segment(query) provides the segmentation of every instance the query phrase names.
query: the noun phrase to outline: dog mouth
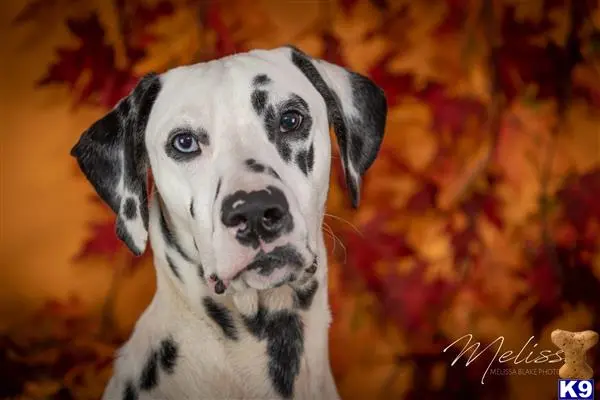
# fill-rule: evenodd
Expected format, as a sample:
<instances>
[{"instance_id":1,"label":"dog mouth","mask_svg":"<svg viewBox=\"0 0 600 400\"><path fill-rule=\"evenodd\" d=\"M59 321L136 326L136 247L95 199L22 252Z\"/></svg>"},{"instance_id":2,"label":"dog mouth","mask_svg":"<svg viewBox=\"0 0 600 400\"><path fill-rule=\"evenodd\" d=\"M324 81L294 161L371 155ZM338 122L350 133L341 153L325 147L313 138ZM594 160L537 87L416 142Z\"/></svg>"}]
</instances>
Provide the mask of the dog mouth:
<instances>
[{"instance_id":1,"label":"dog mouth","mask_svg":"<svg viewBox=\"0 0 600 400\"><path fill-rule=\"evenodd\" d=\"M317 269L318 259L315 253L310 250L307 245L306 249L308 254L304 255L294 246L289 244L276 247L268 252L260 250L246 267L232 278L226 281L217 278L216 274L211 277L214 285L214 289L217 294L221 294L225 292L229 286L233 283L237 290L243 290L244 287L262 290L279 287L289 283L305 281L314 275Z\"/></svg>"},{"instance_id":2,"label":"dog mouth","mask_svg":"<svg viewBox=\"0 0 600 400\"><path fill-rule=\"evenodd\" d=\"M253 260L245 269L242 273L249 271L256 271L259 275L267 277L271 275L276 269L280 269L287 266L295 270L300 269L304 266L306 262L303 256L291 245L277 246L270 252L266 253L262 250L259 251Z\"/></svg>"}]
</instances>

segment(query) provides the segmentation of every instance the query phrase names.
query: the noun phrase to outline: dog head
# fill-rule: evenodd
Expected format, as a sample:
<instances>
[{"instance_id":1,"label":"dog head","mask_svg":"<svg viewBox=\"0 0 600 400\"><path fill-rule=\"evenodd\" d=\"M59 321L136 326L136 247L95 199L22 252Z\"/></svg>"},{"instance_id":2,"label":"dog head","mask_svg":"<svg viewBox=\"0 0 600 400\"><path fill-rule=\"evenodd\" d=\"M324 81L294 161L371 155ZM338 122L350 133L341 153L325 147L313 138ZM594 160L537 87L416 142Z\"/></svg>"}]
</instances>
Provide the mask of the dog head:
<instances>
[{"instance_id":1,"label":"dog head","mask_svg":"<svg viewBox=\"0 0 600 400\"><path fill-rule=\"evenodd\" d=\"M383 137L387 106L383 91L367 78L330 63L312 58L291 46L270 50L257 50L204 63L172 69L160 75L150 74L142 78L130 95L120 101L115 108L85 131L72 151L84 173L102 198L117 213L117 234L135 254L140 255L146 247L149 215L147 196L148 170L152 173L163 232L168 232L167 241L175 241L183 258L203 265L204 272L222 289L230 284L265 289L296 280L303 271L314 269L329 182L331 150L329 126L334 128L352 204L358 207L361 177L374 161Z\"/></svg>"}]
</instances>

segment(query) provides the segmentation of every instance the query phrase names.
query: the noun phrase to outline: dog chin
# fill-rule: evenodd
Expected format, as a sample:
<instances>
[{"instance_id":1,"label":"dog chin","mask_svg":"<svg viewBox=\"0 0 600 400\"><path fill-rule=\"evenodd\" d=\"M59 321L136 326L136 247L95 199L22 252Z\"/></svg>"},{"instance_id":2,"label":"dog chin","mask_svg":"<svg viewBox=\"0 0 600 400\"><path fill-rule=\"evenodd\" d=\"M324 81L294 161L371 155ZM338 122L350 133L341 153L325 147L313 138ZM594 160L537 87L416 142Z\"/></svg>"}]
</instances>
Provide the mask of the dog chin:
<instances>
[{"instance_id":1,"label":"dog chin","mask_svg":"<svg viewBox=\"0 0 600 400\"><path fill-rule=\"evenodd\" d=\"M286 284L292 282L297 279L296 274L295 275L288 266L274 270L269 276L265 276L255 271L247 271L240 277L247 287L258 290L263 290L275 288Z\"/></svg>"}]
</instances>

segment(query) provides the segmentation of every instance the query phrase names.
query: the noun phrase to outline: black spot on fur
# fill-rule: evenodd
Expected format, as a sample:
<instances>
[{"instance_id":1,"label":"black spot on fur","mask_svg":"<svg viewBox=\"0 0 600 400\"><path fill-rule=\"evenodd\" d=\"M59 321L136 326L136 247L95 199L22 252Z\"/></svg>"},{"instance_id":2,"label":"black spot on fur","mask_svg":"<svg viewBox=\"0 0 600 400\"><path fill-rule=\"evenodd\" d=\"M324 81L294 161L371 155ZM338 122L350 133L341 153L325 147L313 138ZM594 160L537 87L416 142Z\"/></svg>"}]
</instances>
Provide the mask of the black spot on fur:
<instances>
[{"instance_id":1,"label":"black spot on fur","mask_svg":"<svg viewBox=\"0 0 600 400\"><path fill-rule=\"evenodd\" d=\"M261 115L265 109L267 104L268 98L268 94L266 91L262 90L255 90L251 95L251 101L254 109L257 114Z\"/></svg>"},{"instance_id":2,"label":"black spot on fur","mask_svg":"<svg viewBox=\"0 0 600 400\"><path fill-rule=\"evenodd\" d=\"M251 333L259 339L263 339L265 330L266 322L267 310L260 304L256 314L252 316L243 316L243 320L246 327Z\"/></svg>"},{"instance_id":3,"label":"black spot on fur","mask_svg":"<svg viewBox=\"0 0 600 400\"><path fill-rule=\"evenodd\" d=\"M157 386L159 377L158 376L158 352L152 350L150 354L142 371L140 379L140 389L147 391L151 390Z\"/></svg>"},{"instance_id":4,"label":"black spot on fur","mask_svg":"<svg viewBox=\"0 0 600 400\"><path fill-rule=\"evenodd\" d=\"M254 77L253 82L252 82L254 86L264 85L269 83L272 81L271 80L267 75L263 74L259 74Z\"/></svg>"},{"instance_id":5,"label":"black spot on fur","mask_svg":"<svg viewBox=\"0 0 600 400\"><path fill-rule=\"evenodd\" d=\"M295 304L299 309L307 310L311 305L314 297L318 289L319 285L317 280L311 280L307 285L301 288L295 288L296 297L295 300Z\"/></svg>"},{"instance_id":6,"label":"black spot on fur","mask_svg":"<svg viewBox=\"0 0 600 400\"><path fill-rule=\"evenodd\" d=\"M171 374L173 373L175 368L177 359L179 355L179 350L177 344L171 336L169 336L161 341L159 354L159 358L160 364L162 368L166 373Z\"/></svg>"},{"instance_id":7,"label":"black spot on fur","mask_svg":"<svg viewBox=\"0 0 600 400\"><path fill-rule=\"evenodd\" d=\"M247 159L245 163L249 170L253 172L259 173L263 173L265 170L265 166L262 164L253 159Z\"/></svg>"},{"instance_id":8,"label":"black spot on fur","mask_svg":"<svg viewBox=\"0 0 600 400\"><path fill-rule=\"evenodd\" d=\"M303 323L298 315L285 310L274 312L269 316L265 329L265 335L267 339L267 353L269 357L268 368L269 375L276 390L283 398L290 398L293 396L295 380L300 371L300 360L304 350Z\"/></svg>"},{"instance_id":9,"label":"black spot on fur","mask_svg":"<svg viewBox=\"0 0 600 400\"><path fill-rule=\"evenodd\" d=\"M228 338L232 340L238 340L238 333L236 328L231 314L228 309L224 306L218 303L210 297L204 297L203 302L206 311L208 315L221 329L224 335Z\"/></svg>"},{"instance_id":10,"label":"black spot on fur","mask_svg":"<svg viewBox=\"0 0 600 400\"><path fill-rule=\"evenodd\" d=\"M267 353L269 357L268 370L273 385L279 394L286 399L292 397L296 377L300 371L300 360L304 350L303 324L300 317L295 313L286 310L276 311L270 313L260 304L257 313L251 317L244 316L243 320L247 330L258 339L267 341Z\"/></svg>"},{"instance_id":11,"label":"black spot on fur","mask_svg":"<svg viewBox=\"0 0 600 400\"><path fill-rule=\"evenodd\" d=\"M173 248L188 262L194 262L185 252L181 246L177 241L175 233L171 231L165 216L165 212L162 207L159 206L161 231L167 245Z\"/></svg>"},{"instance_id":12,"label":"black spot on fur","mask_svg":"<svg viewBox=\"0 0 600 400\"><path fill-rule=\"evenodd\" d=\"M258 173L265 173L265 172L269 174L275 178L280 180L281 178L273 168L260 163L253 159L249 159L244 162L250 171Z\"/></svg>"},{"instance_id":13,"label":"black spot on fur","mask_svg":"<svg viewBox=\"0 0 600 400\"><path fill-rule=\"evenodd\" d=\"M273 168L269 167L267 168L267 172L275 178L281 180L280 176L279 175Z\"/></svg>"},{"instance_id":14,"label":"black spot on fur","mask_svg":"<svg viewBox=\"0 0 600 400\"><path fill-rule=\"evenodd\" d=\"M192 218L195 218L195 216L194 203L193 198L190 202L189 211Z\"/></svg>"},{"instance_id":15,"label":"black spot on fur","mask_svg":"<svg viewBox=\"0 0 600 400\"><path fill-rule=\"evenodd\" d=\"M307 168L309 173L312 172L314 165L314 143L311 143L307 156Z\"/></svg>"},{"instance_id":16,"label":"black spot on fur","mask_svg":"<svg viewBox=\"0 0 600 400\"><path fill-rule=\"evenodd\" d=\"M204 282L205 278L205 274L204 269L202 264L198 264L197 269L198 275Z\"/></svg>"},{"instance_id":17,"label":"black spot on fur","mask_svg":"<svg viewBox=\"0 0 600 400\"><path fill-rule=\"evenodd\" d=\"M178 268L175 264L174 262L169 255L166 255L166 260L169 266L173 273L179 280L183 282L183 281L180 275Z\"/></svg>"},{"instance_id":18,"label":"black spot on fur","mask_svg":"<svg viewBox=\"0 0 600 400\"><path fill-rule=\"evenodd\" d=\"M138 395L137 391L134 386L132 381L130 379L125 385L125 387L123 393L123 400L136 400L138 399Z\"/></svg>"},{"instance_id":19,"label":"black spot on fur","mask_svg":"<svg viewBox=\"0 0 600 400\"><path fill-rule=\"evenodd\" d=\"M137 215L137 209L136 202L134 198L130 197L126 199L124 209L124 214L127 219L130 220L134 219Z\"/></svg>"},{"instance_id":20,"label":"black spot on fur","mask_svg":"<svg viewBox=\"0 0 600 400\"><path fill-rule=\"evenodd\" d=\"M306 175L308 175L308 164L307 166L308 151L304 150L298 151L296 157L296 163L302 172Z\"/></svg>"},{"instance_id":21,"label":"black spot on fur","mask_svg":"<svg viewBox=\"0 0 600 400\"><path fill-rule=\"evenodd\" d=\"M216 190L215 195L215 200L217 199L220 193L220 192L222 181L220 178L219 181L218 181Z\"/></svg>"}]
</instances>

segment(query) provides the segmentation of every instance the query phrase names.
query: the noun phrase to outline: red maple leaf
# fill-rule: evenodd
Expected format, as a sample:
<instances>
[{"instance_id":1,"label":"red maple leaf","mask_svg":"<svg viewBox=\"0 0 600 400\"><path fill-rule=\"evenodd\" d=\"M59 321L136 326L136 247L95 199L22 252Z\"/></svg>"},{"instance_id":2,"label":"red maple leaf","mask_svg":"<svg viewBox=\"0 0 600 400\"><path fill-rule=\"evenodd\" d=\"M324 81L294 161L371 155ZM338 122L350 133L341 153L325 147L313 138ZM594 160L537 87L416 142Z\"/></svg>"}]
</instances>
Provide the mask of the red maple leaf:
<instances>
[{"instance_id":1,"label":"red maple leaf","mask_svg":"<svg viewBox=\"0 0 600 400\"><path fill-rule=\"evenodd\" d=\"M558 191L557 196L563 207L565 217L575 228L580 233L584 233L589 222L593 220L600 221L600 184L600 168L596 168L586 174L568 179L560 190Z\"/></svg>"},{"instance_id":2,"label":"red maple leaf","mask_svg":"<svg viewBox=\"0 0 600 400\"><path fill-rule=\"evenodd\" d=\"M335 35L328 31L326 31L322 36L324 43L324 47L323 51L322 58L332 63L342 66L347 66L347 63L342 54L342 46L340 41Z\"/></svg>"},{"instance_id":3,"label":"red maple leaf","mask_svg":"<svg viewBox=\"0 0 600 400\"><path fill-rule=\"evenodd\" d=\"M93 223L91 225L92 234L84 243L80 251L76 256L76 261L90 256L107 256L112 259L117 253L123 249L124 243L116 236L116 230L115 221L113 220L107 222Z\"/></svg>"},{"instance_id":4,"label":"red maple leaf","mask_svg":"<svg viewBox=\"0 0 600 400\"><path fill-rule=\"evenodd\" d=\"M70 89L75 89L80 83L84 72L88 72L89 76L80 89L76 103L90 102L108 107L112 107L121 98L128 94L139 78L135 76L131 69L121 69L116 66L114 48L104 42L105 32L96 13L92 13L88 18L78 20L68 19L67 23L68 29L79 39L80 45L75 49L61 48L57 49L58 61L51 65L45 76L37 82L41 85L60 83L67 84Z\"/></svg>"},{"instance_id":5,"label":"red maple leaf","mask_svg":"<svg viewBox=\"0 0 600 400\"><path fill-rule=\"evenodd\" d=\"M424 274L427 265L415 259L416 264L408 274L400 275L395 273L387 276L383 283L387 295L383 304L390 314L406 331L416 335L433 331L437 319L437 315L446 302L449 294L457 288L455 284L440 279L431 282L425 281Z\"/></svg>"},{"instance_id":6,"label":"red maple leaf","mask_svg":"<svg viewBox=\"0 0 600 400\"><path fill-rule=\"evenodd\" d=\"M243 51L243 47L236 43L233 38L229 28L222 19L220 11L220 2L210 2L206 11L206 26L214 31L217 37L215 47L215 57L221 57L237 53Z\"/></svg>"},{"instance_id":7,"label":"red maple leaf","mask_svg":"<svg viewBox=\"0 0 600 400\"><path fill-rule=\"evenodd\" d=\"M470 116L475 116L482 122L486 115L486 106L480 102L470 98L464 97L451 97L446 94L446 89L443 85L431 83L424 90L417 94L417 98L428 104L433 114L432 129L436 132L440 132L447 130L456 137L463 133L464 127Z\"/></svg>"},{"instance_id":8,"label":"red maple leaf","mask_svg":"<svg viewBox=\"0 0 600 400\"><path fill-rule=\"evenodd\" d=\"M47 13L49 9L56 8L60 6L64 7L77 2L81 0L35 0L28 3L17 15L13 20L13 24L17 24L36 19L43 15Z\"/></svg>"},{"instance_id":9,"label":"red maple leaf","mask_svg":"<svg viewBox=\"0 0 600 400\"><path fill-rule=\"evenodd\" d=\"M368 74L376 84L380 86L385 92L389 107L392 107L396 105L400 102L400 98L409 94L413 94L415 89L414 84L414 77L412 74L404 73L393 73L388 70L387 66L389 61L393 59L394 55L395 54L391 53L384 57L369 70Z\"/></svg>"}]
</instances>

